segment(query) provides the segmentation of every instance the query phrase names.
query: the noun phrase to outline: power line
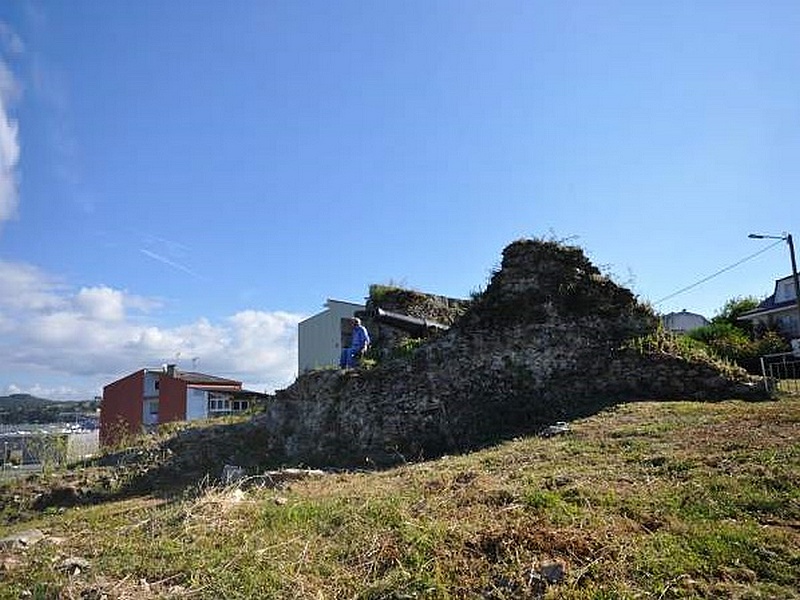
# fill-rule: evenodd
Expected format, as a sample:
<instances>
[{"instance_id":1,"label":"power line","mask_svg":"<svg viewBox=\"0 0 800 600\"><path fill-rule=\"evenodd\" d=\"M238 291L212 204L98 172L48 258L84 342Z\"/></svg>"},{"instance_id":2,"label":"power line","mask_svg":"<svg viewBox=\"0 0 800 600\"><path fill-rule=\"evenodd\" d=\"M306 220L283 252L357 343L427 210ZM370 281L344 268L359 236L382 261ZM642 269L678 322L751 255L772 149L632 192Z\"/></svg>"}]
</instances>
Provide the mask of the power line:
<instances>
[{"instance_id":1,"label":"power line","mask_svg":"<svg viewBox=\"0 0 800 600\"><path fill-rule=\"evenodd\" d=\"M712 274L661 299L653 303L654 305L658 305L670 299L704 283L715 277L744 263L769 250L784 241L781 239L758 251L728 266L727 266Z\"/></svg>"}]
</instances>

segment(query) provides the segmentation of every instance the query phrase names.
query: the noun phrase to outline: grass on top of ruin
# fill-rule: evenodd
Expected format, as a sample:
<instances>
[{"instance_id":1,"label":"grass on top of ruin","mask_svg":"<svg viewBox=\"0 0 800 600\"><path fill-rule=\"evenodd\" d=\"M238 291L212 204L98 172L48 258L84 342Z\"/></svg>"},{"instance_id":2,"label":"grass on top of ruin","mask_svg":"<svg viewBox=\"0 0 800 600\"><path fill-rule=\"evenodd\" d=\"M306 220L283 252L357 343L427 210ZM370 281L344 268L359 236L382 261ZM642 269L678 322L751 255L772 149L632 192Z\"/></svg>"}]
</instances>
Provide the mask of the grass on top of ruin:
<instances>
[{"instance_id":1,"label":"grass on top of ruin","mask_svg":"<svg viewBox=\"0 0 800 600\"><path fill-rule=\"evenodd\" d=\"M4 550L0 579L0 597L17 598L395 598L553 598L576 599L650 598L800 598L800 397L765 402L654 402L625 404L571 424L570 434L548 438L521 438L466 455L446 457L379 472L330 474L297 482L283 489L263 486L198 487L173 498L144 497L55 511L0 529L0 536L38 527L46 538L24 550Z\"/></svg>"}]
</instances>

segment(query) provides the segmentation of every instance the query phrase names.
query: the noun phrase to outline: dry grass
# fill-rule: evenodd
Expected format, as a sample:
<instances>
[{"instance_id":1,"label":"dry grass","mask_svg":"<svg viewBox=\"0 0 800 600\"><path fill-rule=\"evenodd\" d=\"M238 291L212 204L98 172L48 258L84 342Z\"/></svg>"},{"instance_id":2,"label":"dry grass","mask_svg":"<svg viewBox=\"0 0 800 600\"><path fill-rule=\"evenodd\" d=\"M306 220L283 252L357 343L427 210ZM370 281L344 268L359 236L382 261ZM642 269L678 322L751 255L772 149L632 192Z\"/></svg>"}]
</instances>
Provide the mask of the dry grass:
<instances>
[{"instance_id":1,"label":"dry grass","mask_svg":"<svg viewBox=\"0 0 800 600\"><path fill-rule=\"evenodd\" d=\"M279 489L259 486L197 489L170 500L143 498L70 509L13 525L13 531L39 526L50 538L26 550L6 552L17 560L1 577L0 597L77 598L560 598L579 599L644 598L800 598L800 400L788 398L775 403L630 403L572 424L572 433L564 437L518 439L483 451L375 473L332 474ZM70 556L85 558L91 566L80 573L59 571L58 566Z\"/></svg>"}]
</instances>

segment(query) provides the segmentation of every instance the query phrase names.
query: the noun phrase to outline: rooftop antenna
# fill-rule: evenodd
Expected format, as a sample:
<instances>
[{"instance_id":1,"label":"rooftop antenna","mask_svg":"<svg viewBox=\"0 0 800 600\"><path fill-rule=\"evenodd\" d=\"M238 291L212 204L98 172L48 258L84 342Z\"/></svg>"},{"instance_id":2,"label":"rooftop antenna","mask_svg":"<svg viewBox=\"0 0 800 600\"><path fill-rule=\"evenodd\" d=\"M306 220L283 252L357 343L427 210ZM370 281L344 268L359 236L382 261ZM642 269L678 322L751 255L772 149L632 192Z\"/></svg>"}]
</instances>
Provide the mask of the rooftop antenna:
<instances>
[{"instance_id":1,"label":"rooftop antenna","mask_svg":"<svg viewBox=\"0 0 800 600\"><path fill-rule=\"evenodd\" d=\"M191 359L192 361L192 368L193 370L196 369L197 362L199 361L199 357L196 356Z\"/></svg>"}]
</instances>

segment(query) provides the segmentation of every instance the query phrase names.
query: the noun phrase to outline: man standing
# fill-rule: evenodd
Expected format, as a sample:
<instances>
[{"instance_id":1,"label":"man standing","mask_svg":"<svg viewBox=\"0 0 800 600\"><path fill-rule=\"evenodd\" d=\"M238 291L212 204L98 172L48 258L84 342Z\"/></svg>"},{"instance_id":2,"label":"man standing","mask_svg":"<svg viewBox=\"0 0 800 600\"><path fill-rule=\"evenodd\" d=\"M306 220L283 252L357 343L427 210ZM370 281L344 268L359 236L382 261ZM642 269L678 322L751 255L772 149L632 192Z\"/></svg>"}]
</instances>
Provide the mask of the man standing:
<instances>
[{"instance_id":1,"label":"man standing","mask_svg":"<svg viewBox=\"0 0 800 600\"><path fill-rule=\"evenodd\" d=\"M370 343L370 338L367 330L362 324L360 318L353 318L352 321L353 326L350 346L343 349L340 358L340 368L351 368L355 367L360 359L367 350Z\"/></svg>"}]
</instances>

